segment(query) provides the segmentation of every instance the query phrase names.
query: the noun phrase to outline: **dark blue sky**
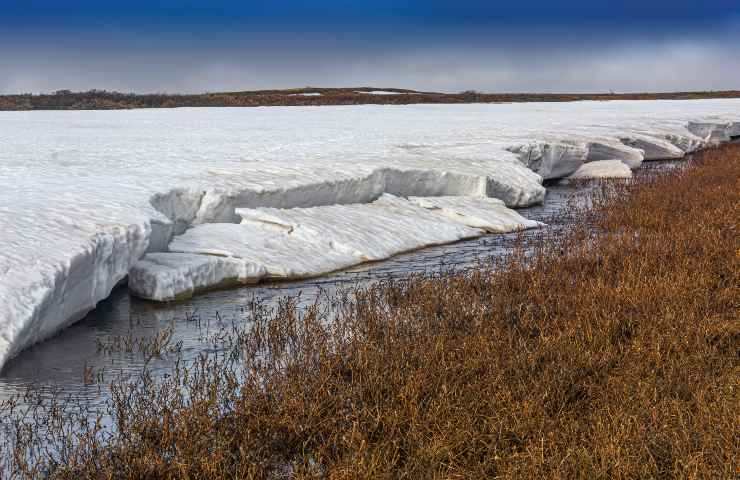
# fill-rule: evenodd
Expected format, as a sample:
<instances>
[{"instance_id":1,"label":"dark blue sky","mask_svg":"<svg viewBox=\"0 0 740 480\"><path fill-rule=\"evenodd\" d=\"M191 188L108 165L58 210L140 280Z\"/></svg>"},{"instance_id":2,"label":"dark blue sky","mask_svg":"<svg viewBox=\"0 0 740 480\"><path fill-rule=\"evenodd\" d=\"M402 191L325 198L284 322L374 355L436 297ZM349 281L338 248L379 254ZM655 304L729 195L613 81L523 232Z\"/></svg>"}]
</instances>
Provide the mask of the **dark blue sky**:
<instances>
[{"instance_id":1,"label":"dark blue sky","mask_svg":"<svg viewBox=\"0 0 740 480\"><path fill-rule=\"evenodd\" d=\"M369 3L345 0L305 1L288 0L230 1L162 0L158 1L0 0L0 92L99 88L142 91L212 91L312 85L380 85L451 91L473 88L488 91L615 91L740 88L740 57L734 45L740 45L740 0L613 1L609 2L580 1L378 0Z\"/></svg>"}]
</instances>

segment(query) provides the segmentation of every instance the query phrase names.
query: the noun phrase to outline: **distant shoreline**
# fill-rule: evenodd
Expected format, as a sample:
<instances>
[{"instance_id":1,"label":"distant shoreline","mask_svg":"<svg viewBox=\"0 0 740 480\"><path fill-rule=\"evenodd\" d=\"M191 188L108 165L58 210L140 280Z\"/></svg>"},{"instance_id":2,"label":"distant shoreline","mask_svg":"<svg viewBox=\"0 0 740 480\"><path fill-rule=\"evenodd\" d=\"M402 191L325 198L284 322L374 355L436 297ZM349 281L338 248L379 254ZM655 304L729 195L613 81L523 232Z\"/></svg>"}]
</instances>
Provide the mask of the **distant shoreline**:
<instances>
[{"instance_id":1,"label":"distant shoreline","mask_svg":"<svg viewBox=\"0 0 740 480\"><path fill-rule=\"evenodd\" d=\"M740 90L719 91L647 93L599 93L595 94L559 93L485 93L474 91L455 93L426 92L402 89L361 87L349 88L330 88L306 87L293 89L206 93L196 94L146 94L124 93L96 90L84 92L59 91L47 94L24 94L0 95L0 111L59 110L106 110L150 108L203 107L313 106L362 105L448 104L487 103L562 102L588 100L597 101L620 100L681 100L727 98L740 98Z\"/></svg>"}]
</instances>

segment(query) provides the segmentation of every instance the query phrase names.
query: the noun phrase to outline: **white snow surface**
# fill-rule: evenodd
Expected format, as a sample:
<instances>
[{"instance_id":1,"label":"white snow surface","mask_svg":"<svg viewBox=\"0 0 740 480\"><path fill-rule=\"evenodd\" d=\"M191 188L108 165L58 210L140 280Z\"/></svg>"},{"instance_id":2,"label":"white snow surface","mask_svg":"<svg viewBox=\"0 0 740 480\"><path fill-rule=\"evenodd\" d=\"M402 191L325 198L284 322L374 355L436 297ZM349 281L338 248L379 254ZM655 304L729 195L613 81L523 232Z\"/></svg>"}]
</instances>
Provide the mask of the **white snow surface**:
<instances>
[{"instance_id":1,"label":"white snow surface","mask_svg":"<svg viewBox=\"0 0 740 480\"><path fill-rule=\"evenodd\" d=\"M396 254L434 244L445 243L481 235L485 232L502 233L540 226L539 222L529 221L497 199L469 197L412 197L407 200L384 193L378 200L368 204L335 205L306 208L278 209L273 208L237 209L237 214L243 218L241 224L215 223L199 225L176 237L170 246L171 251L184 253L150 253L134 266L128 279L131 292L145 298L162 301L185 297L197 291L216 285L223 285L226 280L242 282L258 280L263 277L293 279L312 277L364 262L384 259ZM234 267L224 274L222 262L234 262Z\"/></svg>"},{"instance_id":2,"label":"white snow surface","mask_svg":"<svg viewBox=\"0 0 740 480\"><path fill-rule=\"evenodd\" d=\"M612 178L627 179L632 177L632 172L628 166L620 160L601 160L584 164L575 172L567 178L570 179L607 179Z\"/></svg>"},{"instance_id":3,"label":"white snow surface","mask_svg":"<svg viewBox=\"0 0 740 480\"><path fill-rule=\"evenodd\" d=\"M196 225L240 220L234 209L268 207L283 209L372 202L385 193L401 196L463 196L499 198L512 208L544 201L541 177L568 176L589 160L609 160L590 151L589 144L629 145L632 149L614 156L637 165L641 149L645 158L677 157L700 146L740 134L740 99L723 100L442 105L159 109L118 111L0 112L0 366L24 348L50 336L86 314L130 273L131 268L147 253L166 251L172 236ZM439 242L450 239L423 221L406 223L406 230ZM529 171L521 162L523 150L528 152Z\"/></svg>"},{"instance_id":4,"label":"white snow surface","mask_svg":"<svg viewBox=\"0 0 740 480\"><path fill-rule=\"evenodd\" d=\"M322 96L322 93L318 92L308 92L304 93L297 93L287 95L289 96L309 96L307 97L316 96Z\"/></svg>"},{"instance_id":5,"label":"white snow surface","mask_svg":"<svg viewBox=\"0 0 740 480\"><path fill-rule=\"evenodd\" d=\"M493 198L459 197L410 197L409 201L414 204L450 219L462 223L467 226L479 229L488 233L506 233L543 226L541 222L527 219L514 210L506 207L503 201Z\"/></svg>"},{"instance_id":6,"label":"white snow surface","mask_svg":"<svg viewBox=\"0 0 740 480\"><path fill-rule=\"evenodd\" d=\"M186 298L206 289L221 286L256 283L268 273L263 266L239 259L209 255L198 255L164 252L148 253L133 266L129 274L129 288L133 294L142 298L158 301L167 301Z\"/></svg>"},{"instance_id":7,"label":"white snow surface","mask_svg":"<svg viewBox=\"0 0 740 480\"><path fill-rule=\"evenodd\" d=\"M481 235L481 231L468 227L460 222L447 219L404 199L384 193L377 201L367 204L333 205L320 207L281 209L272 208L238 209L237 213L243 218L241 224L217 223L200 225L175 238L170 246L171 251L240 258L264 266L269 277L292 279L311 277L368 261L385 259L395 254L430 245L448 243Z\"/></svg>"},{"instance_id":8,"label":"white snow surface","mask_svg":"<svg viewBox=\"0 0 740 480\"><path fill-rule=\"evenodd\" d=\"M621 143L595 140L587 143L588 154L586 161L590 163L598 161L618 159L625 164L631 169L636 169L640 167L645 157L645 151L637 148L631 147Z\"/></svg>"}]
</instances>

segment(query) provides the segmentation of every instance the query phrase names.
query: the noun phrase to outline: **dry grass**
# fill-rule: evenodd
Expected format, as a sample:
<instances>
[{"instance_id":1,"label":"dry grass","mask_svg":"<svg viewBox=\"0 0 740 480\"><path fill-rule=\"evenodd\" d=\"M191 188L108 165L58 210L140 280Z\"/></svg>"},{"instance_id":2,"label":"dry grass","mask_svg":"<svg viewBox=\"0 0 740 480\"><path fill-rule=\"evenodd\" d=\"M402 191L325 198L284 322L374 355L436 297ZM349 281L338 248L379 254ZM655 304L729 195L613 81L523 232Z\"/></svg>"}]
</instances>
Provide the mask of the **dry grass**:
<instances>
[{"instance_id":1,"label":"dry grass","mask_svg":"<svg viewBox=\"0 0 740 480\"><path fill-rule=\"evenodd\" d=\"M594 195L595 207L555 244L543 243L532 256L514 255L489 268L434 279L416 278L359 292L356 301L341 299L338 318L328 323L317 307L301 315L288 302L274 315L263 315L257 307L247 328L230 332L230 347L222 356L206 358L187 368L180 365L161 383L147 377L114 383L112 411L117 429L108 439L92 424L62 453L34 456L30 436L16 446L15 464L37 469L15 473L33 477L45 472L54 478L431 478L723 478L737 478L740 450L740 145L702 152L690 166L628 183L608 183Z\"/></svg>"},{"instance_id":2,"label":"dry grass","mask_svg":"<svg viewBox=\"0 0 740 480\"><path fill-rule=\"evenodd\" d=\"M432 103L452 104L465 103L553 102L588 100L633 100L739 98L740 91L724 91L606 94L540 93L483 93L475 91L467 91L458 93L418 92L412 90L364 87L354 88L317 88L307 87L297 89L207 93L199 94L141 94L112 92L101 90L82 92L61 91L49 94L0 95L0 110L64 110L193 107L244 107L267 106L311 105L407 104ZM362 93L375 90L392 91L397 95L370 95ZM321 93L321 96L301 96L297 93Z\"/></svg>"},{"instance_id":3,"label":"dry grass","mask_svg":"<svg viewBox=\"0 0 740 480\"><path fill-rule=\"evenodd\" d=\"M160 331L154 337L136 337L130 332L126 335L118 335L109 337L105 339L96 339L97 352L108 354L125 352L126 353L141 353L147 358L159 357L167 353L176 353L180 351L182 347L182 343L171 344L172 336L174 332L174 326L172 325Z\"/></svg>"}]
</instances>

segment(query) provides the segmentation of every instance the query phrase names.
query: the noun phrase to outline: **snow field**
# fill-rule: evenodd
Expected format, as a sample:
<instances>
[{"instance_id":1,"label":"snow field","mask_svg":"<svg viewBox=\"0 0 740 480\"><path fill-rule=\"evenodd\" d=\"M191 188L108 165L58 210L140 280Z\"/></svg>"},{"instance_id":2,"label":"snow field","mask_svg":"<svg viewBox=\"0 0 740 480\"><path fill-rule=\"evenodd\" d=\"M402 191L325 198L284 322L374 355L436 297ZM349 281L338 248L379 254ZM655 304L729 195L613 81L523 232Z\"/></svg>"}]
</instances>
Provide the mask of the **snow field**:
<instances>
[{"instance_id":1,"label":"snow field","mask_svg":"<svg viewBox=\"0 0 740 480\"><path fill-rule=\"evenodd\" d=\"M622 168L615 159L634 169L644 160L679 157L702 146L718 143L740 134L740 100L704 100L700 101L580 102L557 104L294 107L53 112L0 112L0 366L23 349L80 319L128 277L132 292L150 299L177 299L214 286L254 282L264 277L290 278L312 275L420 247L498 231L532 226L510 209L545 201L542 179L565 177L584 170L591 177Z\"/></svg>"}]
</instances>

